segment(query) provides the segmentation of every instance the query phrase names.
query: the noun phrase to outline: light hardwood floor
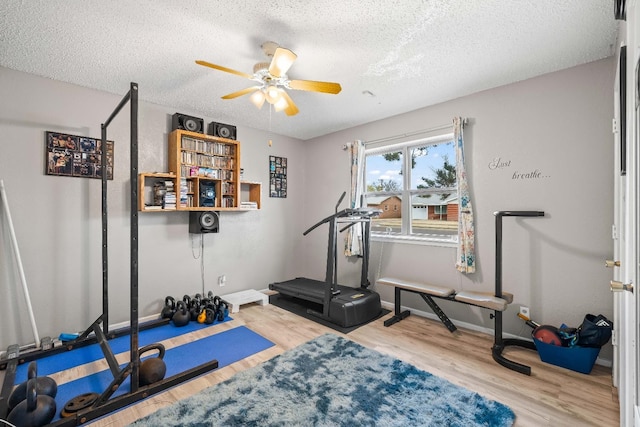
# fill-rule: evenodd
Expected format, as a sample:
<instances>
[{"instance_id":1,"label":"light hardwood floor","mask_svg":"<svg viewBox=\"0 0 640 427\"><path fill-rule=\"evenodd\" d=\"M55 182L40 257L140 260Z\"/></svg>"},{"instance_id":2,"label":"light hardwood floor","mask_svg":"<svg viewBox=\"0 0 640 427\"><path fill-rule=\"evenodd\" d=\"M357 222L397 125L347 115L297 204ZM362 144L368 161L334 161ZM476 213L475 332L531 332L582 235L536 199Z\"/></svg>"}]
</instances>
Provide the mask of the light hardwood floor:
<instances>
[{"instance_id":1,"label":"light hardwood floor","mask_svg":"<svg viewBox=\"0 0 640 427\"><path fill-rule=\"evenodd\" d=\"M532 366L532 376L522 375L498 365L491 357L493 337L482 333L461 329L452 335L440 322L413 315L390 327L384 327L383 322L390 314L343 336L367 347L395 357L480 394L510 406L516 414L516 426L619 426L618 403L615 390L612 386L610 369L596 365L589 376L540 362L536 352L509 347L504 353L511 359ZM244 325L275 343L274 347L158 394L125 409L88 424L94 426L123 426L162 407L229 378L237 372L247 369L325 333L342 334L271 305L248 304L242 306L239 313L234 313L232 321L163 342L169 348L211 334ZM76 378L86 370L106 369L106 362L100 361L88 366L78 367L54 376L59 384Z\"/></svg>"}]
</instances>

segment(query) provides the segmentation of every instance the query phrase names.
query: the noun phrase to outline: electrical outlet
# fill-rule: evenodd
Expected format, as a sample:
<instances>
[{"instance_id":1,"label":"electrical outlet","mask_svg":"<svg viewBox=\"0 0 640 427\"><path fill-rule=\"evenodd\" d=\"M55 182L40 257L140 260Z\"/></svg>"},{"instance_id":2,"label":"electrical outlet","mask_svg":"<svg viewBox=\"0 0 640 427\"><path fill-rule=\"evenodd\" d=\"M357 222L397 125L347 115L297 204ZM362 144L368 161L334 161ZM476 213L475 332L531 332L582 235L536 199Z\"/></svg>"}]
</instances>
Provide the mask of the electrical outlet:
<instances>
[{"instance_id":1,"label":"electrical outlet","mask_svg":"<svg viewBox=\"0 0 640 427\"><path fill-rule=\"evenodd\" d=\"M527 317L528 318L530 318L530 314L529 307L524 306L520 306L520 314Z\"/></svg>"},{"instance_id":2,"label":"electrical outlet","mask_svg":"<svg viewBox=\"0 0 640 427\"><path fill-rule=\"evenodd\" d=\"M218 283L220 287L222 287L226 285L226 276L224 275L220 275L218 278Z\"/></svg>"}]
</instances>

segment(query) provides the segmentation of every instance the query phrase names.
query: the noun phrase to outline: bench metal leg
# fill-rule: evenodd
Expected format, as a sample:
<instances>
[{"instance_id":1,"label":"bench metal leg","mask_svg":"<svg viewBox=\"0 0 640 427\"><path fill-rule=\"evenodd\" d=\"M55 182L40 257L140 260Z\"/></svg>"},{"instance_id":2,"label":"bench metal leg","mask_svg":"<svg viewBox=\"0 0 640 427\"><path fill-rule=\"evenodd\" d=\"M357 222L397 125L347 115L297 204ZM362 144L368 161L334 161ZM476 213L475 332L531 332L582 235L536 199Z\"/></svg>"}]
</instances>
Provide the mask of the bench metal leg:
<instances>
[{"instance_id":1,"label":"bench metal leg","mask_svg":"<svg viewBox=\"0 0 640 427\"><path fill-rule=\"evenodd\" d=\"M454 333L457 329L455 325L451 321L448 317L429 295L422 293L418 293L440 319L450 332Z\"/></svg>"},{"instance_id":2,"label":"bench metal leg","mask_svg":"<svg viewBox=\"0 0 640 427\"><path fill-rule=\"evenodd\" d=\"M398 287L395 287L395 304L394 302L395 310L394 316L384 322L384 326L390 326L404 319L410 315L410 311L401 311L401 291L404 290L419 294L422 298L429 306L447 328L450 332L454 332L458 329L432 298L427 294Z\"/></svg>"},{"instance_id":3,"label":"bench metal leg","mask_svg":"<svg viewBox=\"0 0 640 427\"><path fill-rule=\"evenodd\" d=\"M404 319L410 315L410 311L407 310L401 313L401 288L395 287L395 300L394 304L395 310L394 316L384 322L384 326L388 327Z\"/></svg>"}]
</instances>

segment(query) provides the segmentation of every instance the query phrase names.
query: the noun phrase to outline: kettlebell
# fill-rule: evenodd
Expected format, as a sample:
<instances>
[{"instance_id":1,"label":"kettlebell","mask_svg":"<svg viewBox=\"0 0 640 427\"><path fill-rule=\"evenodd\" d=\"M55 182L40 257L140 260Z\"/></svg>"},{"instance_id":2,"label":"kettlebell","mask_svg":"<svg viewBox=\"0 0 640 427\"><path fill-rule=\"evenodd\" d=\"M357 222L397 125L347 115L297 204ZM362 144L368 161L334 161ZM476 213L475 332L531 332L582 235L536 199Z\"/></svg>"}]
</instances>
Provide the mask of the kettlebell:
<instances>
[{"instance_id":1,"label":"kettlebell","mask_svg":"<svg viewBox=\"0 0 640 427\"><path fill-rule=\"evenodd\" d=\"M201 304L202 297L201 294L197 293L196 293L193 298L193 300L199 304Z\"/></svg>"},{"instance_id":2,"label":"kettlebell","mask_svg":"<svg viewBox=\"0 0 640 427\"><path fill-rule=\"evenodd\" d=\"M183 300L186 306L186 307L188 311L190 309L192 304L192 300L190 296L186 294L183 296Z\"/></svg>"},{"instance_id":3,"label":"kettlebell","mask_svg":"<svg viewBox=\"0 0 640 427\"><path fill-rule=\"evenodd\" d=\"M179 327L187 325L189 322L191 317L189 312L184 301L177 301L176 306L176 310L172 318L174 325Z\"/></svg>"},{"instance_id":4,"label":"kettlebell","mask_svg":"<svg viewBox=\"0 0 640 427\"><path fill-rule=\"evenodd\" d=\"M8 416L7 421L13 425L20 426L43 426L49 423L55 415L56 411L56 403L53 397L46 395L39 395L37 391L37 378L32 378L26 381L26 398L19 403L16 407L12 409Z\"/></svg>"},{"instance_id":5,"label":"kettlebell","mask_svg":"<svg viewBox=\"0 0 640 427\"><path fill-rule=\"evenodd\" d=\"M165 299L165 305L162 310L161 313L161 318L166 318L170 319L172 318L174 313L175 313L175 300L172 296L167 296Z\"/></svg>"},{"instance_id":6,"label":"kettlebell","mask_svg":"<svg viewBox=\"0 0 640 427\"><path fill-rule=\"evenodd\" d=\"M212 324L213 323L215 318L215 314L213 310L210 308L206 307L201 310L201 312L198 316L197 321L200 323L208 324Z\"/></svg>"},{"instance_id":7,"label":"kettlebell","mask_svg":"<svg viewBox=\"0 0 640 427\"><path fill-rule=\"evenodd\" d=\"M217 320L221 322L225 319L228 314L228 303L220 298L220 301L218 307Z\"/></svg>"},{"instance_id":8,"label":"kettlebell","mask_svg":"<svg viewBox=\"0 0 640 427\"><path fill-rule=\"evenodd\" d=\"M139 384L143 386L155 383L163 379L166 373L166 365L163 359L165 352L165 348L160 342L142 347L139 351L139 358L141 358L143 353L157 349L160 353L155 357L150 357L140 362L139 375Z\"/></svg>"},{"instance_id":9,"label":"kettlebell","mask_svg":"<svg viewBox=\"0 0 640 427\"><path fill-rule=\"evenodd\" d=\"M57 382L48 376L37 377L37 362L33 361L28 364L28 379L24 382L18 385L12 392L8 400L8 409L10 410L17 406L19 403L27 398L27 390L28 380L35 379L36 381L36 391L38 395L46 395L55 398L57 393Z\"/></svg>"},{"instance_id":10,"label":"kettlebell","mask_svg":"<svg viewBox=\"0 0 640 427\"><path fill-rule=\"evenodd\" d=\"M191 303L190 312L190 320L195 321L196 321L199 314L201 310L200 300L198 299L193 299Z\"/></svg>"}]
</instances>

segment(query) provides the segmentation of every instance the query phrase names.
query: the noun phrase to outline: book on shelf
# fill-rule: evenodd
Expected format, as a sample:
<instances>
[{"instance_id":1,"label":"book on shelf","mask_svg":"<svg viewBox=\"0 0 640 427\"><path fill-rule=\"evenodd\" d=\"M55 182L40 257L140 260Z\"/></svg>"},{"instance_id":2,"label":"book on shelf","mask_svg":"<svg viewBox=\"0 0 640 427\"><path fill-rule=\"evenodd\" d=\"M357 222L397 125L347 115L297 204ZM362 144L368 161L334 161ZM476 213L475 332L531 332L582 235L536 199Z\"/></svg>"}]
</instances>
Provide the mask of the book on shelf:
<instances>
[{"instance_id":1,"label":"book on shelf","mask_svg":"<svg viewBox=\"0 0 640 427\"><path fill-rule=\"evenodd\" d=\"M241 203L240 201L240 207L244 209L257 209L257 202L246 201L242 201Z\"/></svg>"}]
</instances>

